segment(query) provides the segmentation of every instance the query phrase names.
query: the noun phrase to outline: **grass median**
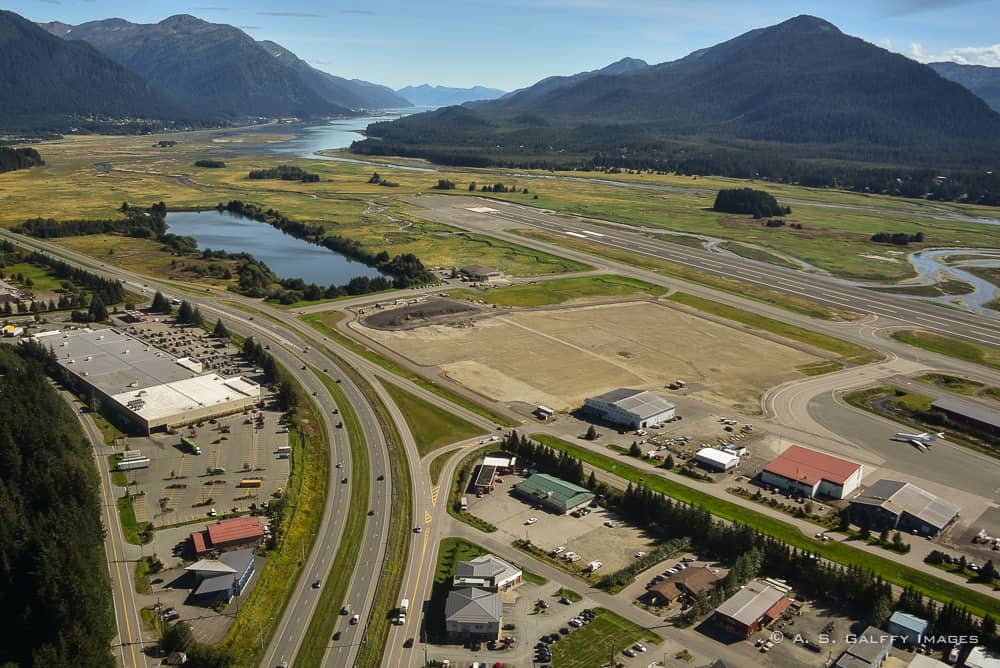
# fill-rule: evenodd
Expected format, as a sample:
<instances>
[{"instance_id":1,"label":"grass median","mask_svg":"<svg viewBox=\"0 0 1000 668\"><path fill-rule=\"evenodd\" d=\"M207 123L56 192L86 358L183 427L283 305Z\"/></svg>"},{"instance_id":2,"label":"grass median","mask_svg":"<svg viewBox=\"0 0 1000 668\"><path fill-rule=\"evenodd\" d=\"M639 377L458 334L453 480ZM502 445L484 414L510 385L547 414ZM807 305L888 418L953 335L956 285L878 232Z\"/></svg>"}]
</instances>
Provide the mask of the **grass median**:
<instances>
[{"instance_id":1,"label":"grass median","mask_svg":"<svg viewBox=\"0 0 1000 668\"><path fill-rule=\"evenodd\" d=\"M1000 369L1000 350L987 346L919 330L900 330L892 333L892 337L898 341L930 351L996 369Z\"/></svg>"},{"instance_id":2,"label":"grass median","mask_svg":"<svg viewBox=\"0 0 1000 668\"><path fill-rule=\"evenodd\" d=\"M570 454L593 467L606 471L634 484L642 483L654 491L682 502L703 507L716 517L729 521L742 523L798 549L806 550L832 562L869 569L877 576L900 587L911 586L921 593L940 602L956 601L963 603L974 615L982 616L988 613L995 617L1000 615L1000 602L987 594L947 581L925 572L858 549L840 542L821 542L808 537L792 525L740 505L666 478L654 471L647 471L565 441L542 434L536 434L531 437L539 443Z\"/></svg>"},{"instance_id":3,"label":"grass median","mask_svg":"<svg viewBox=\"0 0 1000 668\"><path fill-rule=\"evenodd\" d=\"M347 565L360 566L358 559L367 519L366 511L371 482L370 465L363 431L357 414L348 400L342 388L327 375L314 368L312 372L318 376L337 404L348 437L351 456L350 497L346 505L345 523L332 564L296 658L296 664L307 666L321 666L334 627L340 618L339 611L343 604L351 579L352 570Z\"/></svg>"},{"instance_id":4,"label":"grass median","mask_svg":"<svg viewBox=\"0 0 1000 668\"><path fill-rule=\"evenodd\" d=\"M413 436L419 453L423 456L443 446L484 434L484 430L449 412L406 391L392 383L382 381L382 384L402 413Z\"/></svg>"},{"instance_id":5,"label":"grass median","mask_svg":"<svg viewBox=\"0 0 1000 668\"><path fill-rule=\"evenodd\" d=\"M880 361L885 357L878 352L850 342L766 317L741 309L700 297L677 291L667 299L697 310L733 321L838 355L840 362L859 365ZM806 375L814 375L823 368L811 366ZM826 370L836 370L831 366L827 366Z\"/></svg>"},{"instance_id":6,"label":"grass median","mask_svg":"<svg viewBox=\"0 0 1000 668\"><path fill-rule=\"evenodd\" d=\"M339 344L373 363L394 374L408 380L454 404L503 426L516 426L512 420L496 413L485 407L402 368L370 348L336 330L336 324L344 315L337 312L322 312L300 316L300 319Z\"/></svg>"}]
</instances>

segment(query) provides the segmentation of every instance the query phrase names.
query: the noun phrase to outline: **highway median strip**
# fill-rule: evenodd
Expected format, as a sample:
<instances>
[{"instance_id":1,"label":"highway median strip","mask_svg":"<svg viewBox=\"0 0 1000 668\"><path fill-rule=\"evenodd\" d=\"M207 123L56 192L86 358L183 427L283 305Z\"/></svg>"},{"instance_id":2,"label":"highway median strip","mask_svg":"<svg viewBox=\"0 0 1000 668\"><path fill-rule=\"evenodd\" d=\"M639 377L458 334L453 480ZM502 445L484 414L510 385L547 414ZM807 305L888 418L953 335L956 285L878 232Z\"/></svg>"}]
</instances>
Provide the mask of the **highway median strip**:
<instances>
[{"instance_id":1,"label":"highway median strip","mask_svg":"<svg viewBox=\"0 0 1000 668\"><path fill-rule=\"evenodd\" d=\"M359 556L367 518L366 512L370 491L371 479L370 464L363 431L357 414L349 402L342 388L326 374L315 368L311 368L330 393L337 405L348 436L351 454L350 469L350 499L344 506L346 511L344 528L317 604L302 639L302 643L296 656L296 664L304 666L318 666L322 664L334 628L339 621L347 621L338 613L344 604L348 588L352 579L352 571L347 565L359 565Z\"/></svg>"}]
</instances>

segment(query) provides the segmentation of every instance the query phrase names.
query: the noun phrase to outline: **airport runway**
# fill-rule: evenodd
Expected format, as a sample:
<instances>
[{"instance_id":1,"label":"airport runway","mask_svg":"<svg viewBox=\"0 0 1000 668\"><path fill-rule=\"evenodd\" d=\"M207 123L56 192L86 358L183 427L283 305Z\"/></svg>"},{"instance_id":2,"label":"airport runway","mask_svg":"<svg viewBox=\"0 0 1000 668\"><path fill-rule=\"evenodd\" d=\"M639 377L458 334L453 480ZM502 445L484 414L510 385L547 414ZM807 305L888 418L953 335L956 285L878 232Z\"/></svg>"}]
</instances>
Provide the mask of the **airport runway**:
<instances>
[{"instance_id":1,"label":"airport runway","mask_svg":"<svg viewBox=\"0 0 1000 668\"><path fill-rule=\"evenodd\" d=\"M529 207L480 198L424 195L406 200L424 208L420 215L435 221L461 228L497 235L521 227L531 227L576 240L665 260L757 286L795 295L841 309L877 316L883 320L992 346L1000 346L1000 321L975 314L897 297L860 287L829 277L784 268L745 258L723 257L705 250L683 246L627 230L620 224L551 213ZM518 236L517 243L538 248L539 242Z\"/></svg>"}]
</instances>

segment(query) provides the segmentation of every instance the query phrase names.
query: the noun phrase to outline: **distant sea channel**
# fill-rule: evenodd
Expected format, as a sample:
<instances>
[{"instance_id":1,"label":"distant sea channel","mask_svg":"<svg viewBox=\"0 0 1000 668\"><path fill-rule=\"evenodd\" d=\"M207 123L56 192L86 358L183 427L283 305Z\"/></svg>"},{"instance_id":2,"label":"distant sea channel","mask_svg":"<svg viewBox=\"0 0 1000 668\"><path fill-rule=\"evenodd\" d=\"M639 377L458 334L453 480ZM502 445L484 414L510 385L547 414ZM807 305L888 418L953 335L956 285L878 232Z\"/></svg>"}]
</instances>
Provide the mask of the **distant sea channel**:
<instances>
[{"instance_id":1,"label":"distant sea channel","mask_svg":"<svg viewBox=\"0 0 1000 668\"><path fill-rule=\"evenodd\" d=\"M171 233L192 237L197 240L200 249L222 250L233 253L246 252L263 262L281 278L301 278L307 282L325 286L333 284L342 285L354 278L363 276L371 278L381 275L379 271L321 246L290 236L268 224L226 211L209 210L197 212L167 212L166 221Z\"/></svg>"}]
</instances>

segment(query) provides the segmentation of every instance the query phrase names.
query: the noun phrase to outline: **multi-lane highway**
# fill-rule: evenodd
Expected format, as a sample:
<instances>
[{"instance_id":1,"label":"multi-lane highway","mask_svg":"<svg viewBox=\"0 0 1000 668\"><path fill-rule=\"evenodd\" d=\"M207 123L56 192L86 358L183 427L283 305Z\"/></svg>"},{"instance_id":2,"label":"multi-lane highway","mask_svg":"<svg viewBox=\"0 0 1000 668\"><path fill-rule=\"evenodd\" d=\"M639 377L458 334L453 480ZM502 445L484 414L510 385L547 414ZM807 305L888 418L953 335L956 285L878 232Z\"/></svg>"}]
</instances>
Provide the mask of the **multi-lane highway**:
<instances>
[{"instance_id":1,"label":"multi-lane highway","mask_svg":"<svg viewBox=\"0 0 1000 668\"><path fill-rule=\"evenodd\" d=\"M683 246L650 236L621 224L547 212L529 207L486 199L428 195L407 200L424 208L420 215L439 222L500 237L528 246L556 252L564 256L574 256L573 251L509 233L512 229L533 227L570 239L660 259L761 287L802 297L840 309L864 313L907 326L988 345L1000 346L1000 321L979 315L878 292L822 275L788 269L745 258L724 257L706 250ZM575 254L592 263L594 257L584 254Z\"/></svg>"}]
</instances>

